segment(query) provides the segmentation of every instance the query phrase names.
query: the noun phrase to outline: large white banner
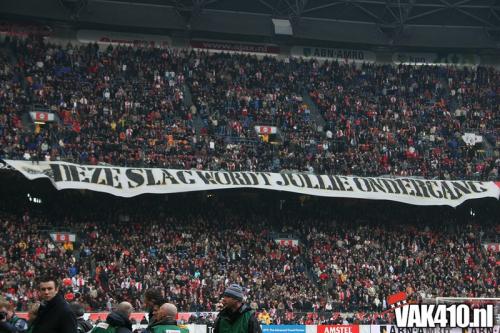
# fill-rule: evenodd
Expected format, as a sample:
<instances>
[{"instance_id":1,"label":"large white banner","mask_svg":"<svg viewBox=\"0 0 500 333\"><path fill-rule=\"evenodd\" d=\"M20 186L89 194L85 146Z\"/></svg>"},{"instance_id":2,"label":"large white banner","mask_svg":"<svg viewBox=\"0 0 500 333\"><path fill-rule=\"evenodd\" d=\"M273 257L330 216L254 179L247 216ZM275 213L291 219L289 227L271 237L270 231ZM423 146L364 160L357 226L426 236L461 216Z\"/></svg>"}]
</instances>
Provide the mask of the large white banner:
<instances>
[{"instance_id":1,"label":"large white banner","mask_svg":"<svg viewBox=\"0 0 500 333\"><path fill-rule=\"evenodd\" d=\"M492 197L498 199L500 195L500 188L493 182L461 181L424 180L409 178L383 178L295 173L239 172L164 169L160 168L143 168L90 165L80 165L63 162L42 162L38 164L28 161L5 160L6 163L30 179L49 178L57 189L85 189L104 192L123 197L131 197L146 193L171 193L239 188L254 188L270 190L285 191L318 196L384 200L391 200L416 205L446 205L454 207L469 199Z\"/></svg>"}]
</instances>

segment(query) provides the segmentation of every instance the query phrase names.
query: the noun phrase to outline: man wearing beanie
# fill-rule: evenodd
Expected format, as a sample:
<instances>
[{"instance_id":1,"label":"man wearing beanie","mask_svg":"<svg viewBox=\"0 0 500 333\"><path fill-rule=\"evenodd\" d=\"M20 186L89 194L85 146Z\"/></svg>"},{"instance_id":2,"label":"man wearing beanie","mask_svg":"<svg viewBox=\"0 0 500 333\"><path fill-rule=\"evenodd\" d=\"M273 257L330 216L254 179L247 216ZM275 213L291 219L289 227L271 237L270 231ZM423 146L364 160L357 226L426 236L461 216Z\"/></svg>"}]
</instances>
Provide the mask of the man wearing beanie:
<instances>
[{"instance_id":1,"label":"man wearing beanie","mask_svg":"<svg viewBox=\"0 0 500 333\"><path fill-rule=\"evenodd\" d=\"M237 284L231 284L223 293L222 303L223 307L218 315L214 325L214 333L262 333L260 325L257 320L251 307L243 303L244 294L243 293L243 288Z\"/></svg>"}]
</instances>

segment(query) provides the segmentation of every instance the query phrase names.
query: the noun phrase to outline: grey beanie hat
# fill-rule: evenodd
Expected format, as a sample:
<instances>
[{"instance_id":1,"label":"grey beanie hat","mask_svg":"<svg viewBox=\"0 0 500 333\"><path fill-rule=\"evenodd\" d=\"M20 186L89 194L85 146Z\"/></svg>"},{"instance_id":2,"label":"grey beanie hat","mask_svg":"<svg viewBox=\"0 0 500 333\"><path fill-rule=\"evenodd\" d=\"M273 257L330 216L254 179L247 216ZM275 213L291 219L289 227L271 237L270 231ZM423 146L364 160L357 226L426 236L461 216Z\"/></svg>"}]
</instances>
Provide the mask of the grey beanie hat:
<instances>
[{"instance_id":1,"label":"grey beanie hat","mask_svg":"<svg viewBox=\"0 0 500 333\"><path fill-rule=\"evenodd\" d=\"M224 291L223 296L227 296L235 299L241 301L243 301L244 294L243 293L243 289L240 285L236 284L232 284Z\"/></svg>"}]
</instances>

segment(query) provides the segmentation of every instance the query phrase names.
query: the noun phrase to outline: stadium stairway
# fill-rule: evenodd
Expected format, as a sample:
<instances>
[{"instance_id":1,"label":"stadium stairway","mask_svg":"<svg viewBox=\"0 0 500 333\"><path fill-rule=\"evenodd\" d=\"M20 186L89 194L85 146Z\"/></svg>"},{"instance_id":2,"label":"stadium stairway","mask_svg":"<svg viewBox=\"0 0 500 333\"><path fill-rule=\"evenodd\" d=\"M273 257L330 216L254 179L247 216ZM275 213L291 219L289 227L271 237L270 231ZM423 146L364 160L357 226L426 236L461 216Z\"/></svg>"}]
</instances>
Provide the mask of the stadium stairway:
<instances>
[{"instance_id":1,"label":"stadium stairway","mask_svg":"<svg viewBox=\"0 0 500 333\"><path fill-rule=\"evenodd\" d=\"M20 72L18 67L16 66L18 62L17 58L13 50L10 46L11 45L5 45L5 46L1 48L1 52L9 59L10 63L10 65L14 68L16 77L21 84L22 88L25 89L26 87L26 82L24 79L24 74Z\"/></svg>"},{"instance_id":2,"label":"stadium stairway","mask_svg":"<svg viewBox=\"0 0 500 333\"><path fill-rule=\"evenodd\" d=\"M324 129L326 122L322 116L318 108L314 102L310 97L307 91L308 90L304 88L303 87L301 97L302 95L303 100L308 106L311 114L311 118L314 122L317 128L321 127L321 132Z\"/></svg>"},{"instance_id":3,"label":"stadium stairway","mask_svg":"<svg viewBox=\"0 0 500 333\"><path fill-rule=\"evenodd\" d=\"M188 85L187 84L183 84L183 93L184 97L183 102L185 107L188 112L192 112L190 110L193 105L194 105L192 95ZM193 121L193 127L194 125L196 135L200 135L201 129L203 126L203 122L199 114L199 112L197 112L195 116L194 114Z\"/></svg>"},{"instance_id":4,"label":"stadium stairway","mask_svg":"<svg viewBox=\"0 0 500 333\"><path fill-rule=\"evenodd\" d=\"M491 158L498 158L498 151L497 151L495 146L490 142L490 138L489 137L487 138L483 138L483 147L485 150L486 157ZM492 138L494 138L494 135L492 135Z\"/></svg>"},{"instance_id":5,"label":"stadium stairway","mask_svg":"<svg viewBox=\"0 0 500 333\"><path fill-rule=\"evenodd\" d=\"M0 52L4 54L7 58L9 60L10 66L14 69L14 73L17 80L20 84L22 89L25 93L25 97L29 97L27 88L27 84L24 73L18 66L17 68L18 61L14 51L9 44L7 44L0 48ZM22 122L23 128L26 131L33 131L34 129L33 123L31 119L29 114L29 110L24 110L20 117Z\"/></svg>"},{"instance_id":6,"label":"stadium stairway","mask_svg":"<svg viewBox=\"0 0 500 333\"><path fill-rule=\"evenodd\" d=\"M313 270L313 265L311 261L307 257L304 253L306 249L311 245L307 239L307 238L298 233L292 231L292 232L287 233L271 232L270 238L275 239L294 239L298 240L299 245L303 250L299 255L300 260L302 265L305 269L307 276L312 283L319 288L320 287L316 278L315 274Z\"/></svg>"},{"instance_id":7,"label":"stadium stairway","mask_svg":"<svg viewBox=\"0 0 500 333\"><path fill-rule=\"evenodd\" d=\"M306 270L307 275L310 281L319 288L320 288L320 286L313 270L313 265L311 261L303 254L305 253L301 253L300 256ZM303 248L308 248L310 245L308 241L305 237L298 237L300 243Z\"/></svg>"},{"instance_id":8,"label":"stadium stairway","mask_svg":"<svg viewBox=\"0 0 500 333\"><path fill-rule=\"evenodd\" d=\"M496 147L496 133L490 133L486 136L483 136L483 141L480 149L483 153L485 157L490 158L498 158L498 151ZM443 93L444 97L448 98L451 94L449 84L447 78L443 76L440 78L443 88ZM452 99L448 106L448 111L454 114L456 110L459 106L456 100ZM470 131L465 128L461 129L465 132L472 132L478 134L476 130L471 129Z\"/></svg>"}]
</instances>

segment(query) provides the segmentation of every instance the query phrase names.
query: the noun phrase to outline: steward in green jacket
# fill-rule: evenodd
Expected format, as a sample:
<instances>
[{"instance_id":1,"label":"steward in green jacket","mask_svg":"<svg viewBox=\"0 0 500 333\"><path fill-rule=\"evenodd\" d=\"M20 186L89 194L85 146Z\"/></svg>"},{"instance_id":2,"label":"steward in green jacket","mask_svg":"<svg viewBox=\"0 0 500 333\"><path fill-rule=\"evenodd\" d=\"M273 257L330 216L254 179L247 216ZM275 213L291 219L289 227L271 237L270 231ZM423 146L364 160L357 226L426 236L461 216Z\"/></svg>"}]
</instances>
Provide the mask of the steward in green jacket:
<instances>
[{"instance_id":1,"label":"steward in green jacket","mask_svg":"<svg viewBox=\"0 0 500 333\"><path fill-rule=\"evenodd\" d=\"M133 310L133 308L131 304L127 302L121 302L117 307L115 311L111 312L107 317L105 322L100 323L95 326L91 332L92 333L132 333L132 324L129 318Z\"/></svg>"},{"instance_id":2,"label":"steward in green jacket","mask_svg":"<svg viewBox=\"0 0 500 333\"><path fill-rule=\"evenodd\" d=\"M257 319L254 314L254 312L247 304L243 304L243 288L237 284L232 284L224 291L222 302L223 308L218 315L214 325L214 333L263 333Z\"/></svg>"},{"instance_id":3,"label":"steward in green jacket","mask_svg":"<svg viewBox=\"0 0 500 333\"><path fill-rule=\"evenodd\" d=\"M182 328L178 326L176 320L168 319L167 319L160 321L151 323L146 330L145 333L166 333L164 332L173 333L189 333L189 330L186 328Z\"/></svg>"}]
</instances>

